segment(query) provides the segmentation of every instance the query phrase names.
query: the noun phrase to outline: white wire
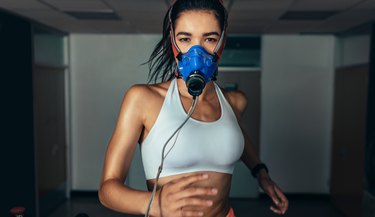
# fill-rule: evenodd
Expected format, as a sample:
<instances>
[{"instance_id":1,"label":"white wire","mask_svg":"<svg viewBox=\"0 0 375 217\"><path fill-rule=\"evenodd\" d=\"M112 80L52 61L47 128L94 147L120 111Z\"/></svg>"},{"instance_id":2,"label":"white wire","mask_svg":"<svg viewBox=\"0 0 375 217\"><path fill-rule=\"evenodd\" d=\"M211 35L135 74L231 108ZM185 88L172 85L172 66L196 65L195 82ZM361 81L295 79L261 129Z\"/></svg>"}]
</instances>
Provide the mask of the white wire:
<instances>
[{"instance_id":1,"label":"white wire","mask_svg":"<svg viewBox=\"0 0 375 217\"><path fill-rule=\"evenodd\" d=\"M198 99L198 97L193 97L192 105L191 106L188 112L188 114L186 118L182 124L177 128L167 140L163 146L161 157L161 162L158 168L157 177L156 175L155 183L153 187L153 189L147 208L145 213L145 217L149 217L149 212L155 196L157 188L159 178L163 168L164 161L167 156L175 145L180 131L181 129L189 119L193 113L195 109ZM169 142L174 136L175 134L176 136L172 146L171 147L165 155L165 150ZM177 132L177 136L176 134Z\"/></svg>"}]
</instances>

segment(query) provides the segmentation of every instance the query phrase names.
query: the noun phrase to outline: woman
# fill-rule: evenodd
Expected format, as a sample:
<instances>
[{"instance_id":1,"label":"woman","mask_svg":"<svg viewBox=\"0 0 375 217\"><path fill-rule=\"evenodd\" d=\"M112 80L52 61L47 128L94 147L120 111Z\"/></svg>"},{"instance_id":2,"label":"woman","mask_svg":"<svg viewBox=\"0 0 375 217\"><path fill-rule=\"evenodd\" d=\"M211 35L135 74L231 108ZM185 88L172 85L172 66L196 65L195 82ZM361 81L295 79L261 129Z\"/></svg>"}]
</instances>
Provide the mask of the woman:
<instances>
[{"instance_id":1,"label":"woman","mask_svg":"<svg viewBox=\"0 0 375 217\"><path fill-rule=\"evenodd\" d=\"M239 126L238 122L247 105L246 96L238 91L225 92L214 82L217 71L217 63L224 45L227 14L220 0L177 0L169 10L164 20L163 37L150 57L150 79L156 80L161 78L163 82L150 85L134 85L127 91L122 104L116 128L108 146L99 193L100 202L109 208L120 212L139 215L171 217L188 216L223 217L235 215L229 204L229 193L234 165L240 158L249 167L263 189L272 199L274 203L270 210L278 214L284 214L288 208L288 201L280 189L269 177L265 165L261 163L255 153L248 137ZM142 157L149 189L155 188L155 193L136 190L124 185L137 143L141 145ZM203 58L205 64L198 66L192 63L194 58ZM187 70L195 67L193 74Z\"/></svg>"}]
</instances>

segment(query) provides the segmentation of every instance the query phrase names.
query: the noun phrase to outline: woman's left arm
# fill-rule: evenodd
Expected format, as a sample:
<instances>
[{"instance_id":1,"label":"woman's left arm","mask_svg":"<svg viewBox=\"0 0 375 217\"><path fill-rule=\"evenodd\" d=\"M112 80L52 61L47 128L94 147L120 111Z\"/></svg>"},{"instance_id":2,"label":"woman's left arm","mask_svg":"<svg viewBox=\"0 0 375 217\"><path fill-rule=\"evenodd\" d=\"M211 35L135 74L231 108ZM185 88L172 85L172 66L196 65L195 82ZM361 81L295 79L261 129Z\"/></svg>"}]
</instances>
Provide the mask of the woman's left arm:
<instances>
[{"instance_id":1,"label":"woman's left arm","mask_svg":"<svg viewBox=\"0 0 375 217\"><path fill-rule=\"evenodd\" d=\"M270 208L274 213L281 214L285 214L288 208L289 202L280 188L270 177L267 170L263 168L259 170L258 174L255 174L259 185L263 190L272 200L274 204ZM245 142L245 146L241 159L250 170L253 170L255 166L260 164L261 162L248 135L242 127L241 128ZM227 92L226 95L237 117L238 122L240 123L240 119L242 115L246 109L247 105L247 99L245 94L239 91L234 91L232 92Z\"/></svg>"},{"instance_id":2,"label":"woman's left arm","mask_svg":"<svg viewBox=\"0 0 375 217\"><path fill-rule=\"evenodd\" d=\"M259 185L263 190L272 200L274 204L270 208L274 213L281 214L285 214L288 208L289 203L288 200L280 188L270 177L268 173L265 169L261 169L256 175L257 180ZM250 170L254 169L255 166L260 164L261 162L258 157L250 141L249 137L243 129L242 130L245 140L245 147L241 159Z\"/></svg>"}]
</instances>

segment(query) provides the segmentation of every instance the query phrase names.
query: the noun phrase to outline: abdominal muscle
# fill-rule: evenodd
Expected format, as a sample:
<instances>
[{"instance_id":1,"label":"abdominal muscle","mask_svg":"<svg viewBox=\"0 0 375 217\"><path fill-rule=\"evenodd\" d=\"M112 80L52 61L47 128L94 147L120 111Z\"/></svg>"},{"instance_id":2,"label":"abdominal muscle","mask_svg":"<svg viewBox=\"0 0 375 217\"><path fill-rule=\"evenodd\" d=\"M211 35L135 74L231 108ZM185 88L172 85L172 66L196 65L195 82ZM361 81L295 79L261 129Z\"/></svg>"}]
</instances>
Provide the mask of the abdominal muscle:
<instances>
[{"instance_id":1,"label":"abdominal muscle","mask_svg":"<svg viewBox=\"0 0 375 217\"><path fill-rule=\"evenodd\" d=\"M158 187L160 187L171 181L184 177L188 176L193 174L202 173L208 174L209 178L205 180L197 182L191 185L191 187L209 187L216 188L219 192L214 196L208 196L204 198L214 201L212 207L185 207L182 209L191 210L198 210L204 212L204 217L225 217L229 211L230 208L229 203L229 194L231 183L231 179L232 175L230 174L215 172L206 172L202 171L202 172L187 173L159 178ZM151 190L155 183L155 179L147 180L148 189Z\"/></svg>"}]
</instances>

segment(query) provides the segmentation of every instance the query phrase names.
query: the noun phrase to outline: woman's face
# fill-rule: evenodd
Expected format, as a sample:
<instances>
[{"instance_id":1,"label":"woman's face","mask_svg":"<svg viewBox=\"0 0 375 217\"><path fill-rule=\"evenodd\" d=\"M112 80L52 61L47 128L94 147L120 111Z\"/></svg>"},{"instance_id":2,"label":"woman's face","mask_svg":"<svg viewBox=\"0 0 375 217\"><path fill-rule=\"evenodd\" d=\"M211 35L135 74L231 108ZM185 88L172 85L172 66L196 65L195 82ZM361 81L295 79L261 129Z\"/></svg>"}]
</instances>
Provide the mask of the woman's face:
<instances>
[{"instance_id":1,"label":"woman's face","mask_svg":"<svg viewBox=\"0 0 375 217\"><path fill-rule=\"evenodd\" d=\"M182 53L186 53L193 45L199 45L205 48L208 52L212 54L220 38L221 34L221 29L218 21L212 11L197 10L195 11L186 11L181 13L177 19L175 23L175 31L174 29L175 36L175 40L178 46Z\"/></svg>"}]
</instances>

